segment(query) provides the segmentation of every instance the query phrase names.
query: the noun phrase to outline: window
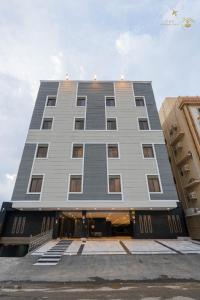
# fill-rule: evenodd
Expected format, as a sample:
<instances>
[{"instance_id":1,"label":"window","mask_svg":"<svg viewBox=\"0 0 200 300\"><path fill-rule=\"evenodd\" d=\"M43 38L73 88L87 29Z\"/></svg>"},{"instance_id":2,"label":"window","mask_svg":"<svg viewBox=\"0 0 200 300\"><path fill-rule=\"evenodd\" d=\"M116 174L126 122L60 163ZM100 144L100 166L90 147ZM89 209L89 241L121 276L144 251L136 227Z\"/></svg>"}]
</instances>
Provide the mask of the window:
<instances>
[{"instance_id":1,"label":"window","mask_svg":"<svg viewBox=\"0 0 200 300\"><path fill-rule=\"evenodd\" d=\"M109 144L108 147L108 157L111 158L118 158L119 156L118 149L118 145L116 144Z\"/></svg>"},{"instance_id":2,"label":"window","mask_svg":"<svg viewBox=\"0 0 200 300\"><path fill-rule=\"evenodd\" d=\"M120 193L121 191L121 186L120 175L110 175L109 178L109 192L114 193Z\"/></svg>"},{"instance_id":3,"label":"window","mask_svg":"<svg viewBox=\"0 0 200 300\"><path fill-rule=\"evenodd\" d=\"M143 97L135 97L135 100L136 106L145 106L144 99Z\"/></svg>"},{"instance_id":4,"label":"window","mask_svg":"<svg viewBox=\"0 0 200 300\"><path fill-rule=\"evenodd\" d=\"M48 149L48 145L38 145L36 157L39 158L46 158L47 156Z\"/></svg>"},{"instance_id":5,"label":"window","mask_svg":"<svg viewBox=\"0 0 200 300\"><path fill-rule=\"evenodd\" d=\"M33 177L32 175L31 182L29 192L32 193L40 193L41 191L42 184L43 178L42 174L41 176L38 176L34 175Z\"/></svg>"},{"instance_id":6,"label":"window","mask_svg":"<svg viewBox=\"0 0 200 300\"><path fill-rule=\"evenodd\" d=\"M75 121L75 130L84 130L84 119L80 118L76 118Z\"/></svg>"},{"instance_id":7,"label":"window","mask_svg":"<svg viewBox=\"0 0 200 300\"><path fill-rule=\"evenodd\" d=\"M153 148L152 145L145 145L141 146L143 147L143 154L144 158L153 158L154 156Z\"/></svg>"},{"instance_id":8,"label":"window","mask_svg":"<svg viewBox=\"0 0 200 300\"><path fill-rule=\"evenodd\" d=\"M86 106L86 97L80 96L78 96L77 99L77 106L82 106L82 107Z\"/></svg>"},{"instance_id":9,"label":"window","mask_svg":"<svg viewBox=\"0 0 200 300\"><path fill-rule=\"evenodd\" d=\"M73 146L73 150L72 157L75 158L82 158L83 156L83 145L74 144Z\"/></svg>"},{"instance_id":10,"label":"window","mask_svg":"<svg viewBox=\"0 0 200 300\"><path fill-rule=\"evenodd\" d=\"M111 119L107 119L107 130L117 130L117 128L116 119L114 118L109 118Z\"/></svg>"},{"instance_id":11,"label":"window","mask_svg":"<svg viewBox=\"0 0 200 300\"><path fill-rule=\"evenodd\" d=\"M56 104L56 96L48 96L47 101L47 106L55 106Z\"/></svg>"},{"instance_id":12,"label":"window","mask_svg":"<svg viewBox=\"0 0 200 300\"><path fill-rule=\"evenodd\" d=\"M52 118L46 118L43 120L42 129L44 129L47 130L45 129L50 130L52 128L52 124L53 120Z\"/></svg>"},{"instance_id":13,"label":"window","mask_svg":"<svg viewBox=\"0 0 200 300\"><path fill-rule=\"evenodd\" d=\"M159 192L161 191L160 188L159 180L157 175L148 175L147 178L148 178L148 182L149 192Z\"/></svg>"},{"instance_id":14,"label":"window","mask_svg":"<svg viewBox=\"0 0 200 300\"><path fill-rule=\"evenodd\" d=\"M148 120L144 118L143 119L139 119L139 126L140 130L149 130Z\"/></svg>"},{"instance_id":15,"label":"window","mask_svg":"<svg viewBox=\"0 0 200 300\"><path fill-rule=\"evenodd\" d=\"M115 98L112 96L108 97L106 97L106 106L115 106Z\"/></svg>"},{"instance_id":16,"label":"window","mask_svg":"<svg viewBox=\"0 0 200 300\"><path fill-rule=\"evenodd\" d=\"M70 180L70 192L76 193L80 193L81 191L82 176L80 175L71 175Z\"/></svg>"}]
</instances>

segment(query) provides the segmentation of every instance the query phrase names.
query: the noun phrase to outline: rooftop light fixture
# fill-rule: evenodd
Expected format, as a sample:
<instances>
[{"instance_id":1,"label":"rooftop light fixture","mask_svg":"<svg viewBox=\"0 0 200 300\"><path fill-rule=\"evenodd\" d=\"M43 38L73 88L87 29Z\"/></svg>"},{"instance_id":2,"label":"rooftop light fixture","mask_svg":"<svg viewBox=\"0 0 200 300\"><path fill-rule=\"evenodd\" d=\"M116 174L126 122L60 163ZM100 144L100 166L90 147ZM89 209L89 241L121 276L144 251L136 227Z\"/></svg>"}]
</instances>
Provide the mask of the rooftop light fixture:
<instances>
[{"instance_id":1,"label":"rooftop light fixture","mask_svg":"<svg viewBox=\"0 0 200 300\"><path fill-rule=\"evenodd\" d=\"M124 80L124 76L125 75L121 74L121 78L119 79Z\"/></svg>"},{"instance_id":2,"label":"rooftop light fixture","mask_svg":"<svg viewBox=\"0 0 200 300\"><path fill-rule=\"evenodd\" d=\"M95 73L94 78L94 80L97 80L97 77Z\"/></svg>"},{"instance_id":3,"label":"rooftop light fixture","mask_svg":"<svg viewBox=\"0 0 200 300\"><path fill-rule=\"evenodd\" d=\"M66 76L66 80L69 80L69 74L67 72Z\"/></svg>"}]
</instances>

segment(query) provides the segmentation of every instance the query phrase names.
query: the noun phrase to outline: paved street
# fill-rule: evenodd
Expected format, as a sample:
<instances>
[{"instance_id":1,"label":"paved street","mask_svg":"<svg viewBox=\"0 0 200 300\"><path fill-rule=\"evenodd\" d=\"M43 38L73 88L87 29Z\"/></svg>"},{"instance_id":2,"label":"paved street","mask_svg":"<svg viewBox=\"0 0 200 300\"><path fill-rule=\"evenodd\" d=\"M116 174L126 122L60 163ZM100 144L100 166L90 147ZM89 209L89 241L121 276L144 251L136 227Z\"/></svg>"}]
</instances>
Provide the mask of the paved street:
<instances>
[{"instance_id":1,"label":"paved street","mask_svg":"<svg viewBox=\"0 0 200 300\"><path fill-rule=\"evenodd\" d=\"M183 300L199 299L200 291L200 253L199 255L200 244L190 241L166 240L124 240L89 240L84 244L79 240L58 240L49 242L27 256L18 258L4 257L0 257L0 299L35 299L49 299L55 300L66 299L73 300L78 299L82 300L111 299L120 300L127 299L158 300L162 299Z\"/></svg>"},{"instance_id":2,"label":"paved street","mask_svg":"<svg viewBox=\"0 0 200 300\"><path fill-rule=\"evenodd\" d=\"M62 300L66 299L73 300L99 300L97 299L128 300L132 299L141 300L159 300L163 299L182 300L199 300L200 290L200 283L193 282L163 283L122 283L116 282L108 283L104 283L94 284L93 283L85 284L77 283L79 284L48 284L44 285L36 284L27 284L19 285L14 288L9 284L2 286L0 292L0 299L5 300L11 299L30 300L42 299L55 300Z\"/></svg>"},{"instance_id":3,"label":"paved street","mask_svg":"<svg viewBox=\"0 0 200 300\"><path fill-rule=\"evenodd\" d=\"M0 282L5 281L32 281L37 282L41 281L60 282L89 282L98 280L132 280L136 281L153 280L200 280L200 254L161 254L157 255L147 254L121 255L73 255L63 255L58 264L54 265L33 265L38 261L38 256L33 256L29 255L21 258L0 258Z\"/></svg>"}]
</instances>

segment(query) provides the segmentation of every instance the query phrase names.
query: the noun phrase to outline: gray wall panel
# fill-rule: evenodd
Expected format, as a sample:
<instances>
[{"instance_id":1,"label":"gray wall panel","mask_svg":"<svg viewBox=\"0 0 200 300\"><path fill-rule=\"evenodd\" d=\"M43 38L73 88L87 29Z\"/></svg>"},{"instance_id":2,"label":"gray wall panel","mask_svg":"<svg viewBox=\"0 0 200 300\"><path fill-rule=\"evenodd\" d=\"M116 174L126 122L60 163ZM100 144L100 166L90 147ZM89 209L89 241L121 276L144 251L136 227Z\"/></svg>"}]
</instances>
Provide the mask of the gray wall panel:
<instances>
[{"instance_id":1,"label":"gray wall panel","mask_svg":"<svg viewBox=\"0 0 200 300\"><path fill-rule=\"evenodd\" d=\"M78 95L83 95L87 96L87 101L86 122L86 130L104 130L106 129L105 110L105 96L114 96L114 87L112 82L99 82L93 81L95 82L82 82L78 84Z\"/></svg>"},{"instance_id":2,"label":"gray wall panel","mask_svg":"<svg viewBox=\"0 0 200 300\"><path fill-rule=\"evenodd\" d=\"M44 110L45 108L46 99L48 95L57 95L58 88L59 84L59 82L41 82L37 97L33 113L29 129L40 129L42 119Z\"/></svg>"},{"instance_id":3,"label":"gray wall panel","mask_svg":"<svg viewBox=\"0 0 200 300\"><path fill-rule=\"evenodd\" d=\"M153 92L151 83L145 83L147 82L141 83L134 82L133 84L134 92L135 96L144 96L145 98L150 125L152 130L161 130L161 126L157 109Z\"/></svg>"},{"instance_id":4,"label":"gray wall panel","mask_svg":"<svg viewBox=\"0 0 200 300\"><path fill-rule=\"evenodd\" d=\"M84 165L83 190L83 194L69 194L69 200L109 200L107 201L114 200L122 200L121 194L107 194L107 163L106 144L86 144L85 147Z\"/></svg>"},{"instance_id":5,"label":"gray wall panel","mask_svg":"<svg viewBox=\"0 0 200 300\"><path fill-rule=\"evenodd\" d=\"M173 179L173 177L169 161L168 160L168 156L165 144L154 144L156 155L159 170L160 174L163 191L163 194L150 194L151 201L152 200L178 200L178 197Z\"/></svg>"},{"instance_id":6,"label":"gray wall panel","mask_svg":"<svg viewBox=\"0 0 200 300\"><path fill-rule=\"evenodd\" d=\"M36 144L30 144L26 143L24 149L22 156L21 162L19 168L17 177L12 197L12 201L35 200L39 200L40 196L39 194L26 194L28 186L30 176L36 148Z\"/></svg>"}]
</instances>

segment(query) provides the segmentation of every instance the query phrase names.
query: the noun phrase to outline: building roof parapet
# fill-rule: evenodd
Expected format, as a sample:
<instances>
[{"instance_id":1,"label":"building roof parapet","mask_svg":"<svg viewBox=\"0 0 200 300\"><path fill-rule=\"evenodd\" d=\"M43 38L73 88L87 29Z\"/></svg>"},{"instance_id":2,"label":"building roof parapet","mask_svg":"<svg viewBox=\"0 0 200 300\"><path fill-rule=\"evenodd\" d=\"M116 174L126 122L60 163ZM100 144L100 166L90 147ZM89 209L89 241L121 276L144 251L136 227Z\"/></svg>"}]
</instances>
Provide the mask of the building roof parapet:
<instances>
[{"instance_id":1,"label":"building roof parapet","mask_svg":"<svg viewBox=\"0 0 200 300\"><path fill-rule=\"evenodd\" d=\"M180 96L182 97L178 97L178 106L181 110L184 106L185 105L200 105L200 96Z\"/></svg>"}]
</instances>

